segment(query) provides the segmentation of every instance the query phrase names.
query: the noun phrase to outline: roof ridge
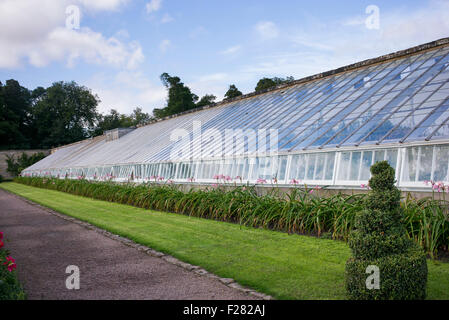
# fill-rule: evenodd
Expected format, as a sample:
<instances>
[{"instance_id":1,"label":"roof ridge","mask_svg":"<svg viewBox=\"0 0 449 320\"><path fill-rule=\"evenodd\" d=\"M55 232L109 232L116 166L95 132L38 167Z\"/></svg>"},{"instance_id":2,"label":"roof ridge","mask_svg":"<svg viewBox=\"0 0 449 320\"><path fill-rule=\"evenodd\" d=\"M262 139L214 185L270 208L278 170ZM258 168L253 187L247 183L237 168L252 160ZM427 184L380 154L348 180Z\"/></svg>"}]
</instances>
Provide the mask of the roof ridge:
<instances>
[{"instance_id":1,"label":"roof ridge","mask_svg":"<svg viewBox=\"0 0 449 320\"><path fill-rule=\"evenodd\" d=\"M300 84L313 81L337 74L353 70L362 67L364 67L398 58L405 56L416 54L420 52L449 44L449 37L446 37L433 41L406 49L401 50L391 53L372 58L367 59L341 67L302 78L264 90L256 91L230 99L223 99L222 101L205 106L199 107L178 113L158 119L154 120L142 125L138 125L137 128L148 126L155 123L178 117L183 115L192 113L234 102L282 89L294 86Z\"/></svg>"}]
</instances>

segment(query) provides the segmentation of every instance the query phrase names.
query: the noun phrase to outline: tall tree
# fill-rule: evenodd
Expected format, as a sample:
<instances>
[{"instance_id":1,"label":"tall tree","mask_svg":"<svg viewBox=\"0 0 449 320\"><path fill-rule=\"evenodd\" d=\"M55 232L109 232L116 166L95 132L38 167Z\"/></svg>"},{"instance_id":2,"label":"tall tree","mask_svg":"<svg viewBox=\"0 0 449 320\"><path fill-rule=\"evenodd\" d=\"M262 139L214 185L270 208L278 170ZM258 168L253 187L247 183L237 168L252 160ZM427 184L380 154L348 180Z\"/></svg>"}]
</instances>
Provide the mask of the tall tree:
<instances>
[{"instance_id":1,"label":"tall tree","mask_svg":"<svg viewBox=\"0 0 449 320\"><path fill-rule=\"evenodd\" d=\"M242 92L238 90L238 88L233 84L232 83L229 87L228 91L225 94L225 99L229 99L237 97L242 95Z\"/></svg>"},{"instance_id":2,"label":"tall tree","mask_svg":"<svg viewBox=\"0 0 449 320\"><path fill-rule=\"evenodd\" d=\"M132 120L134 126L141 125L143 125L147 123L153 119L150 114L143 112L141 108L137 107L138 108L135 108L130 116L131 116Z\"/></svg>"},{"instance_id":3,"label":"tall tree","mask_svg":"<svg viewBox=\"0 0 449 320\"><path fill-rule=\"evenodd\" d=\"M30 143L29 135L30 129L30 116L31 94L29 90L21 86L18 81L10 79L12 80L7 80L4 86L0 81L0 147L3 149L7 149L30 148Z\"/></svg>"},{"instance_id":4,"label":"tall tree","mask_svg":"<svg viewBox=\"0 0 449 320\"><path fill-rule=\"evenodd\" d=\"M35 124L37 128L37 135L42 147L50 147L67 144L87 138L91 135L98 117L97 107L99 100L97 96L92 94L88 88L81 86L74 82L56 82L51 87L47 88L45 94L41 94L33 110Z\"/></svg>"},{"instance_id":5,"label":"tall tree","mask_svg":"<svg viewBox=\"0 0 449 320\"><path fill-rule=\"evenodd\" d=\"M217 97L211 94L207 94L201 98L197 103L196 106L199 107L205 106L213 104L216 98Z\"/></svg>"},{"instance_id":6,"label":"tall tree","mask_svg":"<svg viewBox=\"0 0 449 320\"><path fill-rule=\"evenodd\" d=\"M167 107L160 109L154 109L153 113L155 117L159 118L171 115L192 109L196 107L195 103L197 96L193 94L190 89L181 82L180 78L175 76L173 77L167 73L163 73L160 78L165 87L167 88L168 92Z\"/></svg>"},{"instance_id":7,"label":"tall tree","mask_svg":"<svg viewBox=\"0 0 449 320\"><path fill-rule=\"evenodd\" d=\"M256 86L255 91L258 92L269 89L282 84L287 83L294 81L294 78L291 76L284 78L275 77L273 78L263 78L259 80Z\"/></svg>"},{"instance_id":8,"label":"tall tree","mask_svg":"<svg viewBox=\"0 0 449 320\"><path fill-rule=\"evenodd\" d=\"M148 113L144 113L141 108L135 108L130 115L120 114L116 109L111 109L109 113L105 115L101 114L98 117L98 123L94 131L94 136L102 135L104 131L111 130L117 128L123 128L141 125L145 124L153 119Z\"/></svg>"}]
</instances>

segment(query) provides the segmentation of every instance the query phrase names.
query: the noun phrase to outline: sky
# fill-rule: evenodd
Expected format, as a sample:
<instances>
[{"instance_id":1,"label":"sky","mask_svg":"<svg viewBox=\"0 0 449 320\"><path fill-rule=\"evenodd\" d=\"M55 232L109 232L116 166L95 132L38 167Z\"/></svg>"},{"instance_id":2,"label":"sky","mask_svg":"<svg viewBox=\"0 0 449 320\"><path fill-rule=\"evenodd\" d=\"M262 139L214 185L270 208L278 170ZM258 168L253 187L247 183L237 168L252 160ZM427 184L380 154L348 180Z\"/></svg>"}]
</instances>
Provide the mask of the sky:
<instances>
[{"instance_id":1,"label":"sky","mask_svg":"<svg viewBox=\"0 0 449 320\"><path fill-rule=\"evenodd\" d=\"M150 113L155 108L165 107L167 93L159 78L163 72L178 76L196 95L214 94L220 102L230 84L234 84L244 93L252 92L258 80L263 77L281 77L292 76L297 79L449 36L449 0L339 1L235 0L39 0L0 0L0 81L14 79L27 88L46 87L57 81L74 81L91 89L100 98L99 111L106 112L113 108L122 113L129 113L137 106Z\"/></svg>"}]
</instances>

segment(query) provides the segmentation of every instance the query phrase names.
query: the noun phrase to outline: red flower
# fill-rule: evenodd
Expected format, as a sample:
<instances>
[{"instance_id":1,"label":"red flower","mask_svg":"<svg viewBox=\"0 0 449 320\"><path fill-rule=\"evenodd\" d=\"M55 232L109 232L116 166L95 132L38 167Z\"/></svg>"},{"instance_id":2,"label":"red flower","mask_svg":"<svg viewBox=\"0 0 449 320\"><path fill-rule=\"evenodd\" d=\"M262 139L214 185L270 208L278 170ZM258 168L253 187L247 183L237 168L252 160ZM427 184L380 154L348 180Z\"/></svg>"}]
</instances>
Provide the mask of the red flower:
<instances>
[{"instance_id":1,"label":"red flower","mask_svg":"<svg viewBox=\"0 0 449 320\"><path fill-rule=\"evenodd\" d=\"M0 232L0 240L2 240L4 236L4 233L2 232Z\"/></svg>"},{"instance_id":2,"label":"red flower","mask_svg":"<svg viewBox=\"0 0 449 320\"><path fill-rule=\"evenodd\" d=\"M11 272L16 269L17 265L16 267L15 258L14 260L11 256L7 256L9 257L6 257L6 262L3 263L3 265L6 265L9 272Z\"/></svg>"},{"instance_id":3,"label":"red flower","mask_svg":"<svg viewBox=\"0 0 449 320\"><path fill-rule=\"evenodd\" d=\"M0 250L4 245L4 244L1 240L0 243Z\"/></svg>"}]
</instances>

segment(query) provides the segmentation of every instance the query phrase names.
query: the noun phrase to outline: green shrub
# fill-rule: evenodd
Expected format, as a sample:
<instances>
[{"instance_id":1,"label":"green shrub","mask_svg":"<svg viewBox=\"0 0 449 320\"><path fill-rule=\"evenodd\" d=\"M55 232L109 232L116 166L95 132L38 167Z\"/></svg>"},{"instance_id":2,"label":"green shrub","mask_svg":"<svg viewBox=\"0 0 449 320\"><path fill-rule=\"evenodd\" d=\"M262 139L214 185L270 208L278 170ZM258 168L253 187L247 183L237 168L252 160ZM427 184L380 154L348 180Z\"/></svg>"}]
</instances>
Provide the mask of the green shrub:
<instances>
[{"instance_id":1,"label":"green shrub","mask_svg":"<svg viewBox=\"0 0 449 320\"><path fill-rule=\"evenodd\" d=\"M5 300L25 300L26 296L18 280L16 271L15 266L9 270L5 264L10 253L2 246L4 245L3 238L3 233L0 232L0 301Z\"/></svg>"},{"instance_id":2,"label":"green shrub","mask_svg":"<svg viewBox=\"0 0 449 320\"><path fill-rule=\"evenodd\" d=\"M24 169L45 158L45 154L41 152L35 153L31 155L27 155L24 151L20 156L15 157L14 155L7 155L6 159L7 167L7 172L14 176L18 176L21 172Z\"/></svg>"},{"instance_id":3,"label":"green shrub","mask_svg":"<svg viewBox=\"0 0 449 320\"><path fill-rule=\"evenodd\" d=\"M347 291L350 299L424 299L426 295L427 269L426 257L422 249L410 239L402 219L403 215L400 203L400 192L395 185L395 172L386 161L375 163L371 168L372 177L368 183L372 189L364 201L366 209L357 214L354 225L355 229L351 234L349 242L353 255L347 262L345 274ZM368 289L366 282L368 276L367 271L367 266L378 266L380 273L380 289Z\"/></svg>"},{"instance_id":4,"label":"green shrub","mask_svg":"<svg viewBox=\"0 0 449 320\"><path fill-rule=\"evenodd\" d=\"M4 180L2 175L0 175L0 183L4 182L2 181Z\"/></svg>"}]
</instances>

